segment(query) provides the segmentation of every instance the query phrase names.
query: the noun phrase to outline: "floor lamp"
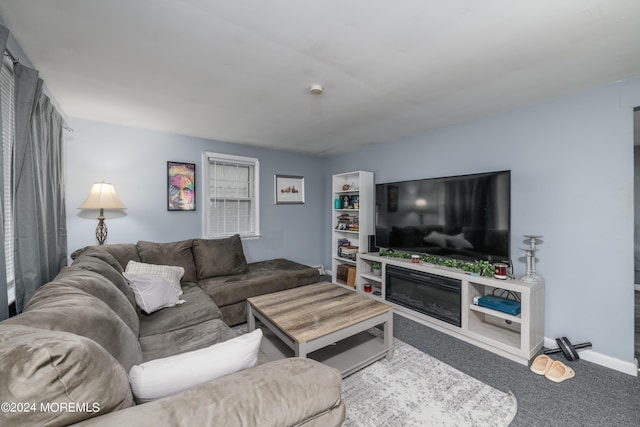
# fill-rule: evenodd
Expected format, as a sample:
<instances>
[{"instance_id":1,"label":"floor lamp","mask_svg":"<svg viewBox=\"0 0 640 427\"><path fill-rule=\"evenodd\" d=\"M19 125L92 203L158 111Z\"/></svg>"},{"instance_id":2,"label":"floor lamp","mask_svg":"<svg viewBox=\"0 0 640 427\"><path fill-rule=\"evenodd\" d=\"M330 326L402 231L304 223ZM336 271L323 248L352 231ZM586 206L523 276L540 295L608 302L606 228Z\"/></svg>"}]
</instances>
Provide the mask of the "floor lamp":
<instances>
[{"instance_id":1,"label":"floor lamp","mask_svg":"<svg viewBox=\"0 0 640 427\"><path fill-rule=\"evenodd\" d=\"M111 183L107 183L103 181L103 182L94 183L87 198L78 209L99 209L98 225L96 229L96 237L99 244L103 245L106 240L108 232L105 222L104 211L106 209L127 209L120 200L117 195L114 187Z\"/></svg>"}]
</instances>

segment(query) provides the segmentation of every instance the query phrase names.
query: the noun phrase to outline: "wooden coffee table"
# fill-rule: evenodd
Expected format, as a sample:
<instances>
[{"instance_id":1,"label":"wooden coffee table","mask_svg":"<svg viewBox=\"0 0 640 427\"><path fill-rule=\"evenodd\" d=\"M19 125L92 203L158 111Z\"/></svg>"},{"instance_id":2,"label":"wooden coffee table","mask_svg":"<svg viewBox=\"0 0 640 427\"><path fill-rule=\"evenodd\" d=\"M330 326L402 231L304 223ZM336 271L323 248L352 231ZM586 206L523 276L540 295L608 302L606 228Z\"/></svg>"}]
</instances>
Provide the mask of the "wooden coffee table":
<instances>
[{"instance_id":1,"label":"wooden coffee table","mask_svg":"<svg viewBox=\"0 0 640 427\"><path fill-rule=\"evenodd\" d=\"M270 360L292 356L312 358L338 369L344 377L386 356L391 359L393 350L393 318L392 307L331 283L323 282L279 292L248 298L247 322L249 331L254 331L257 318L266 328L261 349ZM373 334L366 331L378 325L383 325L382 334Z\"/></svg>"}]
</instances>

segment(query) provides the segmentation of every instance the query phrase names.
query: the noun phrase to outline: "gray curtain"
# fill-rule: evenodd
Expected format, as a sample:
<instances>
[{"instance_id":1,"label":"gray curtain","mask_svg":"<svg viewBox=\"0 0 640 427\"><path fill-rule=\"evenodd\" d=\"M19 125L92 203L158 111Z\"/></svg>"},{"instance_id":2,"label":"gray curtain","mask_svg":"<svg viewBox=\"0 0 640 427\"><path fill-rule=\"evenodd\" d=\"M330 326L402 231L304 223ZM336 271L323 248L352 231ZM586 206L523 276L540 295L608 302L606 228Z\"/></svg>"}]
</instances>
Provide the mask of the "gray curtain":
<instances>
[{"instance_id":1,"label":"gray curtain","mask_svg":"<svg viewBox=\"0 0 640 427\"><path fill-rule=\"evenodd\" d=\"M19 313L38 288L52 279L66 264L67 241L65 203L65 186L63 162L63 141L64 121L42 90L43 83L37 71L17 63L14 72L16 77L15 104L16 123L14 157L14 200L15 244L16 308Z\"/></svg>"},{"instance_id":2,"label":"gray curtain","mask_svg":"<svg viewBox=\"0 0 640 427\"><path fill-rule=\"evenodd\" d=\"M7 298L8 285L6 277L6 262L4 248L4 243L5 239L4 234L4 189L2 185L0 185L0 243L2 246L2 250L0 250L0 321L8 318L8 296ZM6 27L0 26L0 52L4 53L9 33L8 29ZM3 150L0 149L0 177L2 177L4 173L4 159ZM0 117L0 132L1 134L3 124L1 114Z\"/></svg>"}]
</instances>

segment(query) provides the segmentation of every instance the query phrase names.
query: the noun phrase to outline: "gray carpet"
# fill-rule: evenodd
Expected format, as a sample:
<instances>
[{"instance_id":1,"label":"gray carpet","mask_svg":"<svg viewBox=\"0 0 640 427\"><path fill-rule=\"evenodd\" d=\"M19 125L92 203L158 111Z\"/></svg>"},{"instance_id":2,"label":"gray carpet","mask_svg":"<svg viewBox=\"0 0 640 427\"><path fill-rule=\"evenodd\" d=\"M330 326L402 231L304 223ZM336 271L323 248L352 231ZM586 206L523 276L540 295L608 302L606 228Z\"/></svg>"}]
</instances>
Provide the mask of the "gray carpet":
<instances>
[{"instance_id":1,"label":"gray carpet","mask_svg":"<svg viewBox=\"0 0 640 427\"><path fill-rule=\"evenodd\" d=\"M634 377L582 360L568 362L560 355L551 356L562 361L576 371L575 378L556 384L541 376L531 373L527 367L516 363L407 319L396 314L394 318L394 336L459 370L501 391L514 393L518 402L518 412L510 426L640 426L640 377Z\"/></svg>"}]
</instances>

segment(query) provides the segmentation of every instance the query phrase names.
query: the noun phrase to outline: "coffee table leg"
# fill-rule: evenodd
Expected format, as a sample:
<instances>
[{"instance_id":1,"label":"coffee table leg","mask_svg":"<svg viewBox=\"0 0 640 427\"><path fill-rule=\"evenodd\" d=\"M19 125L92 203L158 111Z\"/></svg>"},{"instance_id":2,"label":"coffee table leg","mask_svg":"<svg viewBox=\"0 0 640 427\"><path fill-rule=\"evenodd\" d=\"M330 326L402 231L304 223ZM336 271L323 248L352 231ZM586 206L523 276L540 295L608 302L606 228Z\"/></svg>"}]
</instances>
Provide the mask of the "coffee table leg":
<instances>
[{"instance_id":1,"label":"coffee table leg","mask_svg":"<svg viewBox=\"0 0 640 427\"><path fill-rule=\"evenodd\" d=\"M255 330L255 316L253 315L253 311L251 306L248 302L247 305L247 320L248 332L251 332Z\"/></svg>"},{"instance_id":2,"label":"coffee table leg","mask_svg":"<svg viewBox=\"0 0 640 427\"><path fill-rule=\"evenodd\" d=\"M307 348L306 343L295 343L295 346L294 353L296 357L306 358L307 356Z\"/></svg>"},{"instance_id":3,"label":"coffee table leg","mask_svg":"<svg viewBox=\"0 0 640 427\"><path fill-rule=\"evenodd\" d=\"M387 349L387 358L392 360L393 354L393 316L392 311L388 311L387 321L383 324L384 344Z\"/></svg>"}]
</instances>

